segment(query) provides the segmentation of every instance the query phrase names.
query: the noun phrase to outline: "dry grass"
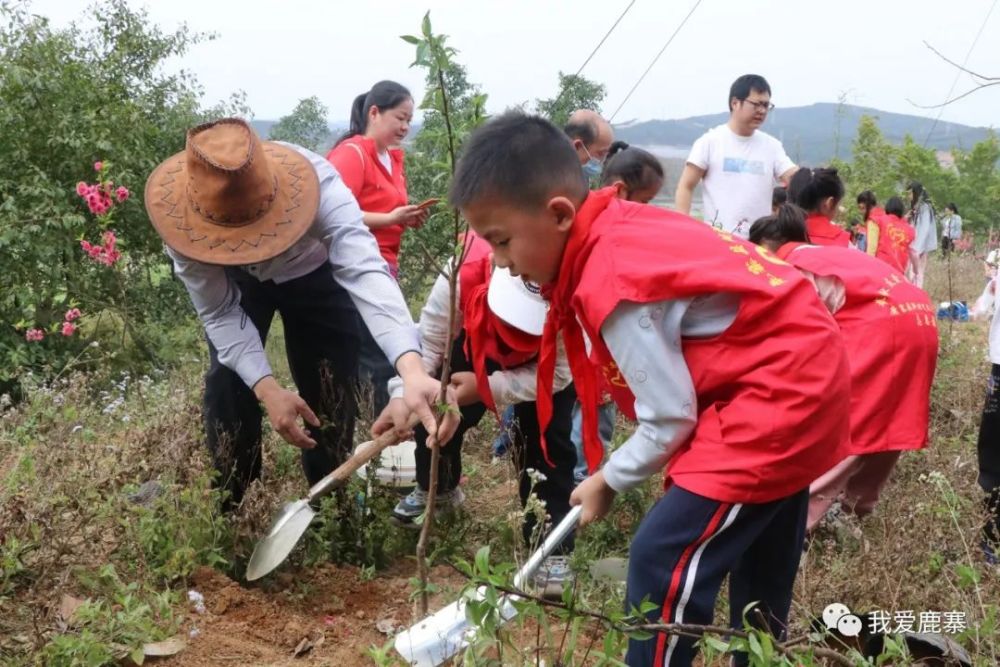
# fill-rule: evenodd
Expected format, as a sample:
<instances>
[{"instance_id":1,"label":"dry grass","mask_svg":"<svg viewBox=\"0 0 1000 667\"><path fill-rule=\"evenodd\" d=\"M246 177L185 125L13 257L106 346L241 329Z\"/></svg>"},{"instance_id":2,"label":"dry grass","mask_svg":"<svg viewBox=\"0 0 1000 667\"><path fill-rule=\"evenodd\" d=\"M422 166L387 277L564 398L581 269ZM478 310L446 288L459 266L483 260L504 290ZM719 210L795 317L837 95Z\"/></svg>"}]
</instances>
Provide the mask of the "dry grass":
<instances>
[{"instance_id":1,"label":"dry grass","mask_svg":"<svg viewBox=\"0 0 1000 667\"><path fill-rule=\"evenodd\" d=\"M191 564L220 557L219 566L235 575L281 500L301 495L305 487L294 451L267 435L265 476L234 517L213 520L215 498L208 486L209 465L203 449L200 418L201 359L175 374L94 393L84 378L73 378L52 389L35 388L29 401L0 419L0 664L44 664L42 649L58 636L76 636L58 612L62 596L99 596L88 580L106 564L114 564L123 583L141 582L134 595L149 598L163 591L175 591L172 604L181 606L188 562L167 559L157 547L191 547ZM975 441L987 372L985 322L941 324L943 344L933 394L931 448L904 456L876 514L819 535L805 554L796 588L793 622L796 632L807 630L809 619L836 600L858 611L963 611L972 630L960 639L984 666L1000 664L996 619L1000 580L978 555L978 530L982 518L976 481ZM498 558L515 560L523 556L515 476L509 463L490 464L490 446L496 428L488 417L469 437L465 448L468 504L464 517L440 530L440 558L472 555L480 545L490 544ZM647 488L621 499L613 519L587 530L578 544L577 561L626 553L628 537L659 486L652 481ZM972 258L954 257L951 262L952 295L971 303L983 288L982 263ZM165 534L156 533L148 517L127 496L148 480L160 480L166 493L153 513ZM580 590L581 605L607 610L618 604L622 590L583 579ZM948 300L947 263L934 260L927 285L934 301ZM177 623L152 606L146 631L151 638L172 631ZM411 539L396 533L384 533L385 544L406 550ZM298 564L321 556L321 542L296 554ZM274 328L270 349L282 350L280 327ZM361 440L368 425L359 423L357 439ZM280 375L288 373L280 360L274 359Z\"/></svg>"}]
</instances>

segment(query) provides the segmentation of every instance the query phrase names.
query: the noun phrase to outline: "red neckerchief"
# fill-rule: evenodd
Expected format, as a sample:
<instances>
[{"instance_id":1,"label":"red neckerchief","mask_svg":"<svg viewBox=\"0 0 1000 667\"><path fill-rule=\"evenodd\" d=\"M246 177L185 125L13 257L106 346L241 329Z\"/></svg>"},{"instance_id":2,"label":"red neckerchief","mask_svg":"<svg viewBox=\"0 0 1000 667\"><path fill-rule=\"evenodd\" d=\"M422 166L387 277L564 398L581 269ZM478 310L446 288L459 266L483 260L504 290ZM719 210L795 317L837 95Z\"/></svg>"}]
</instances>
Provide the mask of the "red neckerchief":
<instances>
[{"instance_id":1,"label":"red neckerchief","mask_svg":"<svg viewBox=\"0 0 1000 667\"><path fill-rule=\"evenodd\" d=\"M551 303L542 336L537 375L537 405L542 451L547 464L552 466L547 449L545 433L553 414L552 398L558 335L561 331L572 374L581 406L583 419L583 448L590 472L595 471L604 455L598 432L597 407L599 400L599 384L595 367L587 355L582 328L572 307L572 298L581 278L592 248L590 233L593 222L617 196L616 188L608 187L589 194L574 218L555 282L545 286L542 294Z\"/></svg>"},{"instance_id":2,"label":"red neckerchief","mask_svg":"<svg viewBox=\"0 0 1000 667\"><path fill-rule=\"evenodd\" d=\"M845 230L833 224L829 217L818 214L809 214L806 219L806 227L810 237L816 236L820 238L835 239Z\"/></svg>"},{"instance_id":3,"label":"red neckerchief","mask_svg":"<svg viewBox=\"0 0 1000 667\"><path fill-rule=\"evenodd\" d=\"M466 300L463 315L466 334L466 353L473 366L477 381L478 392L486 407L496 414L497 410L489 384L485 360L491 359L499 363L505 368L515 367L526 363L538 354L540 338L522 331L505 323L489 309L487 299L489 284L489 279L472 289Z\"/></svg>"},{"instance_id":4,"label":"red neckerchief","mask_svg":"<svg viewBox=\"0 0 1000 667\"><path fill-rule=\"evenodd\" d=\"M802 242L786 242L775 252L775 256L779 259L783 260L787 260L788 256L796 249L799 247L809 245L809 244Z\"/></svg>"}]
</instances>

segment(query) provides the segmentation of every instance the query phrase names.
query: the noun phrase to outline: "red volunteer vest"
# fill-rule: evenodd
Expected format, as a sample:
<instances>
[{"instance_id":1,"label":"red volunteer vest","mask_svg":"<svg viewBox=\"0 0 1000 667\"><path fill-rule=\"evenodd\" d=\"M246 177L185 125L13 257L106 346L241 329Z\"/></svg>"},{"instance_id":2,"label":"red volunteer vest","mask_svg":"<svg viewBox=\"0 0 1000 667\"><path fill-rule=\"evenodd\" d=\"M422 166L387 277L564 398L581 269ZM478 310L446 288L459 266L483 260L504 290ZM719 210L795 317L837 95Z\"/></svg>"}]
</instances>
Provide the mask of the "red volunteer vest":
<instances>
[{"instance_id":1,"label":"red volunteer vest","mask_svg":"<svg viewBox=\"0 0 1000 667\"><path fill-rule=\"evenodd\" d=\"M846 403L849 393L846 353L836 326L808 284L794 268L758 247L678 213L616 199L612 188L589 194L574 222L556 284L548 291L553 296L539 363L539 411L542 416L542 388L551 386L551 361L556 329L562 331L584 413L585 444L590 464L597 441L593 365L580 361L577 317L593 343L595 354L609 374L614 397L622 409L635 409L626 381L616 370L599 331L607 316L623 301L644 303L724 292L738 294L742 301L735 322L721 335L707 339L684 339L682 350L697 393L698 423L692 435L667 464L666 477L681 488L723 502L768 502L799 491L845 457L849 425L837 405Z\"/></svg>"},{"instance_id":2,"label":"red volunteer vest","mask_svg":"<svg viewBox=\"0 0 1000 667\"><path fill-rule=\"evenodd\" d=\"M354 195L362 211L380 213L388 213L400 206L408 204L403 151L399 149L388 150L392 166L391 174L385 167L379 158L374 140L357 134L336 146L327 154L327 159L337 170L344 182ZM392 225L371 230L378 243L380 252L390 267L398 268L398 256L405 227L401 225Z\"/></svg>"},{"instance_id":3,"label":"red volunteer vest","mask_svg":"<svg viewBox=\"0 0 1000 667\"><path fill-rule=\"evenodd\" d=\"M472 364L477 380L477 387L484 404L496 414L497 408L488 383L487 360L491 360L505 369L520 366L537 357L541 339L508 325L493 314L488 307L487 296L492 270L490 245L480 237L470 233L465 241L469 246L459 273L459 303L463 316L463 325L466 335L465 347L467 356Z\"/></svg>"},{"instance_id":4,"label":"red volunteer vest","mask_svg":"<svg viewBox=\"0 0 1000 667\"><path fill-rule=\"evenodd\" d=\"M909 223L895 215L884 213L875 220L879 227L879 240L875 256L900 272L904 272L909 260L909 247L915 237L915 231Z\"/></svg>"},{"instance_id":5,"label":"red volunteer vest","mask_svg":"<svg viewBox=\"0 0 1000 667\"><path fill-rule=\"evenodd\" d=\"M901 274L885 263L855 250L790 243L782 247L777 254L799 268L819 276L835 276L843 283L846 295L845 305L834 315L850 353L848 359L851 375L850 419L851 423L851 454L920 449L927 445L930 391L937 359L938 339L934 309L926 292L907 282Z\"/></svg>"},{"instance_id":6,"label":"red volunteer vest","mask_svg":"<svg viewBox=\"0 0 1000 667\"><path fill-rule=\"evenodd\" d=\"M845 230L833 224L830 219L825 216L817 214L809 214L806 219L806 225L810 240L816 245L848 247L850 244L850 234Z\"/></svg>"}]
</instances>

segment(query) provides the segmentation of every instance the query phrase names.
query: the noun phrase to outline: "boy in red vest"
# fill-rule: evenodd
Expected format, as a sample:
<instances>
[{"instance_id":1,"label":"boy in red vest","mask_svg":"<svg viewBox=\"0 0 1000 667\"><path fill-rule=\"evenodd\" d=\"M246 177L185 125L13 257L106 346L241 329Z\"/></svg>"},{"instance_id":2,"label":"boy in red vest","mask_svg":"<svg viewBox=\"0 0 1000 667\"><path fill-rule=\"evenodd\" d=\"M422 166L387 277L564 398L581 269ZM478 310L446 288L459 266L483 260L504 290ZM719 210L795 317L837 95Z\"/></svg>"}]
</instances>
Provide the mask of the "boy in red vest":
<instances>
[{"instance_id":1,"label":"boy in red vest","mask_svg":"<svg viewBox=\"0 0 1000 667\"><path fill-rule=\"evenodd\" d=\"M852 388L850 403L851 440L849 456L812 483L807 529L812 531L836 500L841 502L843 509L863 517L871 512L902 451L924 449L928 440L930 393L936 365L938 341L934 307L925 291L907 282L901 272L882 261L851 248L811 245L803 212L793 205L783 205L775 215L760 219L752 225L749 237L806 274L814 283L821 299L836 320L848 349Z\"/></svg>"},{"instance_id":2,"label":"boy in red vest","mask_svg":"<svg viewBox=\"0 0 1000 667\"><path fill-rule=\"evenodd\" d=\"M553 522L559 522L568 511L577 453L570 438L572 410L576 397L565 352L560 352L555 375L555 395L549 394L555 413L545 433L548 449L543 452L536 408L536 364L547 307L537 288L501 269L494 270L489 244L472 233L465 238L467 249L458 274L455 337L448 341L449 285L447 276L438 276L418 321L425 370L438 377L447 346L451 346L451 380L461 412L461 423L451 440L441 447L437 492L439 507L455 507L465 500L459 482L462 472L461 449L465 431L476 426L488 409L499 417L496 404L513 406L516 426L511 429L514 461L519 473L519 488L522 506L533 492L544 505ZM398 523L411 526L425 511L429 485L431 450L426 446L427 432L421 425L415 430L417 487L394 507L393 516ZM548 595L559 596L570 575L567 555L573 547L572 536L564 542L558 554L547 558L535 579ZM393 399L372 428L376 434L388 429L391 423L405 423L409 412L402 398L402 381L395 377L388 386ZM535 517L529 513L523 526L524 539L529 544L539 536L534 535ZM533 481L527 470L539 472Z\"/></svg>"},{"instance_id":3,"label":"boy in red vest","mask_svg":"<svg viewBox=\"0 0 1000 667\"><path fill-rule=\"evenodd\" d=\"M636 486L665 467L666 492L643 519L631 546L626 604L635 609L645 598L659 605L650 621L710 624L721 581L729 574L731 623L742 628L744 607L755 602L773 634L783 635L803 542L809 483L844 457L848 428L843 409L849 393L846 353L835 325L806 280L795 269L760 248L681 214L618 199L611 188L589 193L561 132L541 118L508 112L480 128L467 141L451 190L451 200L493 249L496 265L541 285L550 303L539 359L538 410L543 425L548 423L557 337L562 336L584 412L585 450L592 471L600 462L601 447L596 435L597 373L603 369L619 407L640 422L636 432L575 490L570 502L583 505L582 525L606 515L617 492ZM630 665L691 665L695 640L661 633L650 640L631 640L627 660ZM585 334L601 367L589 361Z\"/></svg>"}]
</instances>

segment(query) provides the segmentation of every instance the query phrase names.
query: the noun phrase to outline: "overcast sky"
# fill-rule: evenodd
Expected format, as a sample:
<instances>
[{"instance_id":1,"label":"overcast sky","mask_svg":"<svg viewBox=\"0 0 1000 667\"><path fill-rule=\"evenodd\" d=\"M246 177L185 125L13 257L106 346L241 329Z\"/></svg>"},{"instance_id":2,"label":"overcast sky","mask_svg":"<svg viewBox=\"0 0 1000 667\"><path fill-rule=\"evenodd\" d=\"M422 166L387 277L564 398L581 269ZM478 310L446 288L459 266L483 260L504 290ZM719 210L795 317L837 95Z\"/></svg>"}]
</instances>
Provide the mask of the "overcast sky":
<instances>
[{"instance_id":1,"label":"overcast sky","mask_svg":"<svg viewBox=\"0 0 1000 667\"><path fill-rule=\"evenodd\" d=\"M399 80L420 96L422 73L409 69L414 49L397 36L418 31L422 15L429 8L435 31L448 34L470 76L488 95L490 112L555 93L558 71L575 72L630 0L503 0L391 0L342 2L338 0L174 0L134 5L147 7L151 18L166 29L186 21L194 29L219 33L217 40L197 46L181 61L170 65L194 71L210 104L242 88L257 119L275 119L289 112L299 99L315 94L329 107L331 120L347 119L352 98L383 77ZM728 87L736 76L748 72L764 74L772 85L774 102L781 107L836 101L845 92L848 102L890 111L932 116L938 114L912 105L941 103L952 86L956 71L923 46L925 39L954 60L963 61L994 0L704 0L615 120L676 118L725 111ZM696 0L638 0L582 74L608 86L604 110L609 115L619 104ZM943 110L943 120L986 126L1000 125L1000 90L1000 85L977 93ZM1000 78L1000 10L995 9L967 63L971 70ZM34 0L32 8L61 25L81 16L81 1ZM955 95L973 86L969 75L960 76Z\"/></svg>"}]
</instances>

